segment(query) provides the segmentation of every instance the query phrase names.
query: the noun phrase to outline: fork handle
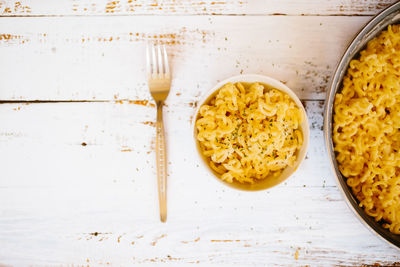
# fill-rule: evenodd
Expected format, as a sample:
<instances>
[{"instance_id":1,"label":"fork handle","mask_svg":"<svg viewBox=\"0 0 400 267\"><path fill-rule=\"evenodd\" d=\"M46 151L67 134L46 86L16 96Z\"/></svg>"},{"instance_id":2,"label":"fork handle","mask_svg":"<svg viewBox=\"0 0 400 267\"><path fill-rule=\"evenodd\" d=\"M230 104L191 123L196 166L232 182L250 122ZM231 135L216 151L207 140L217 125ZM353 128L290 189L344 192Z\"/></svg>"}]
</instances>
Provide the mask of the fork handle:
<instances>
[{"instance_id":1,"label":"fork handle","mask_svg":"<svg viewBox=\"0 0 400 267\"><path fill-rule=\"evenodd\" d=\"M156 138L156 150L157 172L157 177L159 198L160 218L161 222L166 222L167 214L167 191L166 193L167 186L166 155L166 148L164 131L163 118L163 101L157 101L157 118L156 127L157 131Z\"/></svg>"}]
</instances>

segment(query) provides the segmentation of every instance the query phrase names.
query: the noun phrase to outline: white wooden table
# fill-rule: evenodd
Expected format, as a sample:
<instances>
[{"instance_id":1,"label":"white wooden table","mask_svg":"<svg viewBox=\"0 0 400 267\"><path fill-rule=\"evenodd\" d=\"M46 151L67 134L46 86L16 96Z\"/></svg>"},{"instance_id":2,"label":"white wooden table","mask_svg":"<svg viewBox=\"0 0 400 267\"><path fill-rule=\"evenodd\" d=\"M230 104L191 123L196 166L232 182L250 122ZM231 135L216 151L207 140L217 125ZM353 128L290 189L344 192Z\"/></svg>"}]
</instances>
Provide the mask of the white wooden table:
<instances>
[{"instance_id":1,"label":"white wooden table","mask_svg":"<svg viewBox=\"0 0 400 267\"><path fill-rule=\"evenodd\" d=\"M367 230L347 206L336 184L324 149L322 129L323 101L329 80L340 57L353 37L372 16L395 1L380 0L230 0L220 1L198 0L167 0L163 1L129 0L112 1L94 0L0 0L0 266L81 266L150 264L238 266L307 265L316 266L376 264L387 265L400 265L400 252ZM310 146L306 160L297 174L286 182L270 190L259 192L240 192L226 187L210 176L193 155L191 119L199 97L218 81L240 73L254 73L270 75L286 83L304 100L311 126ZM144 48L146 40L156 40L167 45L173 70L173 82L165 111L168 145L168 220L165 225L159 222L154 146L155 134L155 108L148 91L144 69Z\"/></svg>"}]
</instances>

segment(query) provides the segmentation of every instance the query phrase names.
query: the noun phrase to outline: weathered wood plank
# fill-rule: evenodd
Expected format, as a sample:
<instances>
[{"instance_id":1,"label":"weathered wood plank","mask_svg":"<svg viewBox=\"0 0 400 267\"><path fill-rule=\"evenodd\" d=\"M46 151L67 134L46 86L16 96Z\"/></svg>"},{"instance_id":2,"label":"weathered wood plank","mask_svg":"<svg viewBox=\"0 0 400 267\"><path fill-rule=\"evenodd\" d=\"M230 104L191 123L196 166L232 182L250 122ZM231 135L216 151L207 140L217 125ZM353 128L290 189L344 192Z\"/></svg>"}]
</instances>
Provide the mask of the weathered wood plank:
<instances>
[{"instance_id":1,"label":"weathered wood plank","mask_svg":"<svg viewBox=\"0 0 400 267\"><path fill-rule=\"evenodd\" d=\"M215 180L202 168L193 152L191 117L194 111L193 104L175 99L165 110L168 147L168 199L169 215L167 224L159 223L155 174L155 156L153 151L155 108L149 103L110 102L104 103L66 103L0 104L0 160L1 164L0 195L0 263L16 265L118 265L168 263L173 264L227 265L316 265L323 266L372 264L376 263L390 265L400 261L397 251L369 232L354 216L344 202L332 176L324 150L322 131L322 101L305 101L311 128L311 141L307 158L297 174L278 187L262 192L241 192L226 187Z\"/></svg>"},{"instance_id":2,"label":"weathered wood plank","mask_svg":"<svg viewBox=\"0 0 400 267\"><path fill-rule=\"evenodd\" d=\"M145 14L168 15L214 15L218 14L277 15L281 14L294 15L373 15L396 1L394 0L374 0L370 1L358 0L340 0L336 1L300 0L296 1L286 0L225 0L221 1L207 0L165 0L161 1L153 0L149 1L145 0L62 0L54 1L32 0L0 0L0 14L4 16L41 16L86 15L141 15Z\"/></svg>"},{"instance_id":3,"label":"weathered wood plank","mask_svg":"<svg viewBox=\"0 0 400 267\"><path fill-rule=\"evenodd\" d=\"M42 186L48 184L48 177L44 175L42 183L40 173L54 157L52 153L44 153L46 160L34 156L45 151L38 149L41 145L54 152L59 145L63 149L71 148L64 153L59 153L60 159L55 159L57 164L63 164L71 160L80 166L64 170L62 176L68 180L78 172L86 169L95 171L97 163L99 168L104 168L108 170L107 177L120 170L125 166L133 173L142 166L149 166L153 168L155 109L153 102L117 101L102 103L41 103L5 104L0 105L0 121L2 126L0 132L0 145L7 149L11 149L15 146L20 147L13 153L2 153L3 159L12 162L18 162L18 157L30 163L30 171L36 170L37 174L32 173L33 181L28 177L20 176L24 179L22 185L20 180L12 178L13 170L27 172L25 169L17 170L16 165L5 164L2 172L9 174L10 180L5 177L0 181L7 185ZM165 107L166 132L172 144L170 165L175 161L171 160L177 158L182 162L171 167L171 172L176 171L183 175L179 169L184 160L189 162L198 161L194 151L192 136L193 129L192 120L196 107L190 102L180 102L178 96L172 97L176 101ZM312 132L312 138L322 140L322 101L305 101ZM324 157L325 152L322 143L316 144L311 141L309 153L310 161L317 162L321 168L328 168ZM89 158L102 155L106 156L98 160L105 160L111 152L123 158L115 161L119 167L111 168L107 164L101 165L95 158L87 162L77 158L75 154L84 156ZM322 169L315 169L306 166L306 176L314 177L307 184L314 186L322 186L323 182L317 175ZM306 182L301 180L296 186L303 186ZM37 145L34 150L27 147L32 145ZM196 164L192 164L198 169L203 169ZM53 166L54 171L62 166ZM18 153L19 149L23 149L24 153ZM94 165L86 167L91 161ZM183 138L186 142L178 142ZM205 170L202 175L208 175ZM104 170L99 172L105 174ZM303 165L308 166L308 162Z\"/></svg>"},{"instance_id":4,"label":"weathered wood plank","mask_svg":"<svg viewBox=\"0 0 400 267\"><path fill-rule=\"evenodd\" d=\"M160 17L139 16L133 17L2 18L0 26L0 67L1 71L0 88L0 100L71 100L150 99L144 69L145 64L144 51L146 41L152 41L166 44L173 70L172 94L180 94L186 98L191 98L209 89L219 80L242 73L256 73L269 75L286 83L303 99L324 99L327 84L340 57L355 34L367 21L369 17L322 17L260 16L242 17L229 16L219 17L195 16Z\"/></svg>"},{"instance_id":5,"label":"weathered wood plank","mask_svg":"<svg viewBox=\"0 0 400 267\"><path fill-rule=\"evenodd\" d=\"M0 265L120 265L168 263L174 265L187 265L193 262L204 266L261 265L305 265L318 266L374 264L399 265L400 257L397 251L366 230L346 206L333 178L324 149L322 130L322 101L304 101L311 125L311 141L307 158L296 175L283 184L271 190L253 193L240 192L227 188L211 177L198 163L191 141L192 126L190 122L199 97L219 80L240 73L262 73L282 80L303 99L319 100L324 98L327 83L339 58L352 37L373 14L396 1L390 0L293 1L263 0L247 1L231 0L218 2L178 0L157 1L127 0L115 1L81 0L40 1L36 0L0 1L0 16L24 16L0 18L0 100L87 100L106 101L95 103L18 103L0 104ZM144 45L148 40L166 44L173 64L174 79L165 114L169 147L168 224L161 224L158 219L157 195L155 178L154 131L155 109L150 100L144 73ZM251 16L211 16L216 14Z\"/></svg>"}]
</instances>

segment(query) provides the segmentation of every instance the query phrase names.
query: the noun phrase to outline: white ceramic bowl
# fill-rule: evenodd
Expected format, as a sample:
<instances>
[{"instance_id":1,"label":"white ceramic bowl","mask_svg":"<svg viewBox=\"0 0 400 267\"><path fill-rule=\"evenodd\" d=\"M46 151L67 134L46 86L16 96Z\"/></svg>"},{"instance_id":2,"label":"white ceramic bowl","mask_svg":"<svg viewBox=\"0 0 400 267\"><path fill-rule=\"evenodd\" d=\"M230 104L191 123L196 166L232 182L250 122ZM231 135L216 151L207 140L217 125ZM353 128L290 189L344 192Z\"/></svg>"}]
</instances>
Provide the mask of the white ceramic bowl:
<instances>
[{"instance_id":1,"label":"white ceramic bowl","mask_svg":"<svg viewBox=\"0 0 400 267\"><path fill-rule=\"evenodd\" d=\"M304 107L299 99L293 91L285 85L279 81L269 77L261 75L249 74L244 75L240 75L229 78L220 82L205 94L202 97L198 104L192 121L194 146L199 160L206 169L214 175L217 180L229 186L237 189L253 191L266 189L279 184L291 176L297 169L306 156L309 140L309 125L306 113ZM257 82L268 85L288 94L300 109L303 114L304 119L300 126L302 130L304 142L301 148L298 152L297 159L293 167L286 167L284 171L278 177L268 177L254 184L243 184L236 182L230 183L222 180L219 175L210 167L207 160L203 155L197 139L197 131L195 124L198 116L199 108L208 101L210 97L214 95L221 87L227 83L236 83L239 82L253 83Z\"/></svg>"}]
</instances>

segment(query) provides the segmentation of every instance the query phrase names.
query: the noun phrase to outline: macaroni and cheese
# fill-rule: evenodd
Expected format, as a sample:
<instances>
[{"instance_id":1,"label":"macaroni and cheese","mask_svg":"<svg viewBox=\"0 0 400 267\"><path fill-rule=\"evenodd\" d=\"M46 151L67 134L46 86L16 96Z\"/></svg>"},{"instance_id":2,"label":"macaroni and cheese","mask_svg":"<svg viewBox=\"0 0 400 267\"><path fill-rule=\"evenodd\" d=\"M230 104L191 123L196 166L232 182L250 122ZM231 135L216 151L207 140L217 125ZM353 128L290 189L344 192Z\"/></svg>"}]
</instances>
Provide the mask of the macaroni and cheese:
<instances>
[{"instance_id":1,"label":"macaroni and cheese","mask_svg":"<svg viewBox=\"0 0 400 267\"><path fill-rule=\"evenodd\" d=\"M248 84L242 83L227 83L205 104L200 107L198 117L196 121L197 137L202 153L208 160L209 165L219 176L223 180L231 183L235 182L252 184L271 175L279 175L285 167L295 165L297 153L303 142L303 137L300 125L304 118L301 110L287 94L276 89L268 87L259 83Z\"/></svg>"},{"instance_id":2,"label":"macaroni and cheese","mask_svg":"<svg viewBox=\"0 0 400 267\"><path fill-rule=\"evenodd\" d=\"M396 234L400 234L400 25L392 25L378 36L370 41L365 49L360 53L360 57L351 61L343 81L342 90L336 94L334 105L333 139L336 156L340 171L347 179L347 183L351 188L353 193L359 201L359 206L364 208L367 214L374 217L376 221L383 221L383 226Z\"/></svg>"}]
</instances>

